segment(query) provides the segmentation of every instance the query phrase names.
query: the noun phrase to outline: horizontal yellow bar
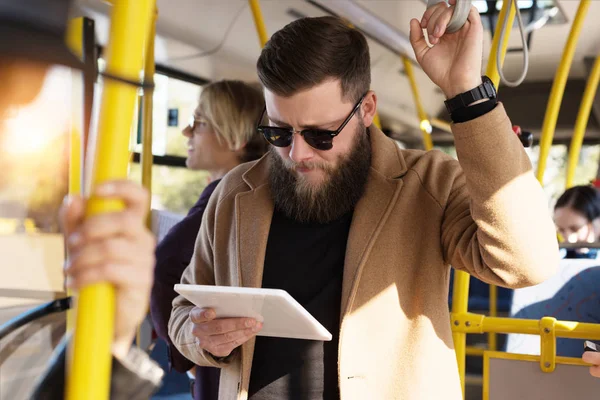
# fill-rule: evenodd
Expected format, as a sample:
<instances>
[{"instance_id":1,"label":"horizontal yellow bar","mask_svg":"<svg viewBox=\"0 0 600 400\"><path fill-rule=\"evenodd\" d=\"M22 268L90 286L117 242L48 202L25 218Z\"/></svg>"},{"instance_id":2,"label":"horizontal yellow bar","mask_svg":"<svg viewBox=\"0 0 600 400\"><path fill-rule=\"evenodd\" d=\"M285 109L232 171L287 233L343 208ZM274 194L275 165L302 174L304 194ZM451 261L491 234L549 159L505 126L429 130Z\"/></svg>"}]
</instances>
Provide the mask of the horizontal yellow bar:
<instances>
[{"instance_id":1,"label":"horizontal yellow bar","mask_svg":"<svg viewBox=\"0 0 600 400\"><path fill-rule=\"evenodd\" d=\"M476 347L466 347L466 355L469 356L483 356L485 349Z\"/></svg>"},{"instance_id":2,"label":"horizontal yellow bar","mask_svg":"<svg viewBox=\"0 0 600 400\"><path fill-rule=\"evenodd\" d=\"M484 318L481 328L482 333L485 332L524 334L540 335L540 324L539 320L531 320L507 318L491 318ZM557 321L555 326L556 332L556 337L581 339L600 340L600 324L595 324L570 321Z\"/></svg>"}]
</instances>

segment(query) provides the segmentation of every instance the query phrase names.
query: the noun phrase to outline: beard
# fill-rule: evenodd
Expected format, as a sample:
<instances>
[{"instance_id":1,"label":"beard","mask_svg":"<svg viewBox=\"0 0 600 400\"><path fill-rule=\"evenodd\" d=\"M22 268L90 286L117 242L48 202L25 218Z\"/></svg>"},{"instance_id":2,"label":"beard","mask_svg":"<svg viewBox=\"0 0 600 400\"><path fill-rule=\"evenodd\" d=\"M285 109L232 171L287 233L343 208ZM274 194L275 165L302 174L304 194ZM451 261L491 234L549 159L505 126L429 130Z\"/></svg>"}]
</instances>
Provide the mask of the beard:
<instances>
[{"instance_id":1,"label":"beard","mask_svg":"<svg viewBox=\"0 0 600 400\"><path fill-rule=\"evenodd\" d=\"M371 146L368 133L364 125L360 123L356 130L352 146L350 152L338 158L338 165L334 167L321 162L294 163L290 160L284 160L271 148L268 156L270 160L270 183L275 209L283 213L289 218L301 223L315 222L320 223L326 223L336 220L354 209L359 200L363 195L371 163ZM325 177L320 184L315 185L296 175L295 169L300 167L319 168L324 172Z\"/></svg>"}]
</instances>

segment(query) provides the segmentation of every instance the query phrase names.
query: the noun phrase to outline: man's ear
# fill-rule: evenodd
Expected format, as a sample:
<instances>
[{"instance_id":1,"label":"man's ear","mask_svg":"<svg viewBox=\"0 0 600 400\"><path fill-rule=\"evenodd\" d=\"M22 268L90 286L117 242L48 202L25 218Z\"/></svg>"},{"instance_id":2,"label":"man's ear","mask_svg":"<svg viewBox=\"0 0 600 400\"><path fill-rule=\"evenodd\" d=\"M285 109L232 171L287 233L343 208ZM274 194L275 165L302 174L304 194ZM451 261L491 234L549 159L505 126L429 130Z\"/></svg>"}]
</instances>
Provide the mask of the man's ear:
<instances>
[{"instance_id":1,"label":"man's ear","mask_svg":"<svg viewBox=\"0 0 600 400\"><path fill-rule=\"evenodd\" d=\"M369 91L366 95L361 106L361 114L363 123L365 127L369 127L372 125L375 115L377 111L377 96L373 91Z\"/></svg>"}]
</instances>

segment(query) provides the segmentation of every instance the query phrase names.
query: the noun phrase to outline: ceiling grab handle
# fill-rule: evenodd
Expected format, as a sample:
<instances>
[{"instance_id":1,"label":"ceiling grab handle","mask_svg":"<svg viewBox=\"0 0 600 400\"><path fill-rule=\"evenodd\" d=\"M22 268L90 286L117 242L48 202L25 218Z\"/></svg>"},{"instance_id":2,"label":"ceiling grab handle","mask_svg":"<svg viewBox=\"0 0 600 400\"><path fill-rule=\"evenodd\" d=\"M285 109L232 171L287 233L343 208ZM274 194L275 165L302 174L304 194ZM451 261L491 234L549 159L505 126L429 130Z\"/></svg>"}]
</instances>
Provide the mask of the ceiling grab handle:
<instances>
[{"instance_id":1,"label":"ceiling grab handle","mask_svg":"<svg viewBox=\"0 0 600 400\"><path fill-rule=\"evenodd\" d=\"M504 41L506 32L512 28L512 26L507 26L507 22L509 18L509 13L507 12L502 22L502 27L500 41L497 51L498 53L496 58L498 74L503 84L509 87L515 87L520 85L524 80L527 74L529 65L529 58L527 42L525 38L525 30L521 16L521 14L517 4L517 0L510 0L512 3L512 7L515 8L518 25L520 32L523 49L523 65L521 75L514 81L509 81L504 75L501 63L501 48Z\"/></svg>"},{"instance_id":2,"label":"ceiling grab handle","mask_svg":"<svg viewBox=\"0 0 600 400\"><path fill-rule=\"evenodd\" d=\"M466 22L470 11L471 5L471 0L456 0L456 4L454 6L454 11L450 21L447 26L446 31L448 33L454 33L461 29ZM427 0L427 8L431 8L439 3L443 2L447 3L447 0Z\"/></svg>"}]
</instances>

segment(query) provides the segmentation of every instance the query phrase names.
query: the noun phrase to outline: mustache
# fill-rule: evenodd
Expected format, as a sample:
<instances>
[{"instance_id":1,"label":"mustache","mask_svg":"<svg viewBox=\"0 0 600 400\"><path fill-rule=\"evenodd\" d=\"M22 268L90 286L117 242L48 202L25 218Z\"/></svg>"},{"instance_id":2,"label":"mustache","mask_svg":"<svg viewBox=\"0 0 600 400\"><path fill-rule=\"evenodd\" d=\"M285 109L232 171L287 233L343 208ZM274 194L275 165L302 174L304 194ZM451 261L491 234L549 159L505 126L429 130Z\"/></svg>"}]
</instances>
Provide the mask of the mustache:
<instances>
[{"instance_id":1,"label":"mustache","mask_svg":"<svg viewBox=\"0 0 600 400\"><path fill-rule=\"evenodd\" d=\"M290 171L294 171L294 172L298 169L320 169L326 171L326 172L332 170L331 166L323 162L315 161L309 161L295 162L289 159L281 159L286 169Z\"/></svg>"}]
</instances>

